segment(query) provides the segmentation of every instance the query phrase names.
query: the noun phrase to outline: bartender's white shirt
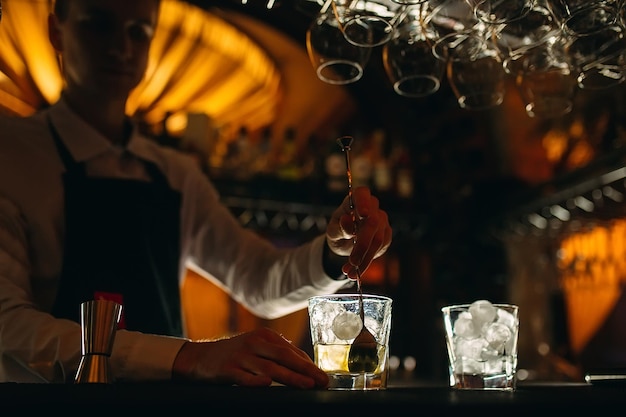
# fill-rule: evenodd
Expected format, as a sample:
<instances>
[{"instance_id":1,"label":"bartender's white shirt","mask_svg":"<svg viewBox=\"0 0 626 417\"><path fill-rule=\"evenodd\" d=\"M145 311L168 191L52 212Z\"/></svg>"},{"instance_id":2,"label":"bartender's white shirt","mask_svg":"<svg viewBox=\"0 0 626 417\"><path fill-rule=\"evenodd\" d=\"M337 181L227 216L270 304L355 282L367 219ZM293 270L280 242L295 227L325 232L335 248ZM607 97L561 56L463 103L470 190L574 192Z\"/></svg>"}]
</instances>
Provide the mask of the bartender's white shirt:
<instances>
[{"instance_id":1,"label":"bartender's white shirt","mask_svg":"<svg viewBox=\"0 0 626 417\"><path fill-rule=\"evenodd\" d=\"M27 118L0 118L0 381L35 382L63 382L66 377L75 373L80 357L80 324L67 320L50 316L62 267L64 235L64 193L62 185L63 164L53 141L47 121L47 114L76 162L86 162L87 175L149 180L144 167L137 157L154 162L166 176L171 187L182 194L179 279L181 284L186 268L191 268L215 282L261 318L276 318L306 307L308 296L336 292L346 283L326 276L322 267L323 235L294 250L278 249L251 231L240 226L227 207L220 203L218 193L192 157L157 144L135 130L125 149L114 146L71 111L61 100L47 109ZM185 339L120 330L116 335L110 366L117 378L133 380L169 379L174 358Z\"/></svg>"}]
</instances>

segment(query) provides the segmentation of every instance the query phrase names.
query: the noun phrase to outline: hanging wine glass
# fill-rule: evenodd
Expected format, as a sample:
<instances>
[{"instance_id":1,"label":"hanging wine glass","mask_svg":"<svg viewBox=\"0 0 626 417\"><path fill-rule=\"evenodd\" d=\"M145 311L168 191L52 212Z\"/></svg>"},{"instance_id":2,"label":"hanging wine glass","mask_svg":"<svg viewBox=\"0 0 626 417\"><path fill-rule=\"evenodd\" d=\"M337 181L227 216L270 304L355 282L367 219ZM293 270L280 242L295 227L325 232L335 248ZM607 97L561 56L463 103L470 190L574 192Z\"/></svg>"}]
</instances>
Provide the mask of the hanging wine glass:
<instances>
[{"instance_id":1,"label":"hanging wine glass","mask_svg":"<svg viewBox=\"0 0 626 417\"><path fill-rule=\"evenodd\" d=\"M416 5L425 4L429 1L427 0L391 0L395 3L402 5Z\"/></svg>"},{"instance_id":2,"label":"hanging wine glass","mask_svg":"<svg viewBox=\"0 0 626 417\"><path fill-rule=\"evenodd\" d=\"M336 18L340 25L344 36L352 44L363 47L373 47L381 45L387 42L391 38L394 26L396 20L398 7L390 7L389 3L379 0L333 0L332 7Z\"/></svg>"},{"instance_id":3,"label":"hanging wine glass","mask_svg":"<svg viewBox=\"0 0 626 417\"><path fill-rule=\"evenodd\" d=\"M511 22L524 17L535 6L535 0L478 0L474 7L474 13L478 19L488 24L501 24Z\"/></svg>"},{"instance_id":4,"label":"hanging wine glass","mask_svg":"<svg viewBox=\"0 0 626 417\"><path fill-rule=\"evenodd\" d=\"M572 38L567 46L567 50L578 73L578 84L580 88L594 90L612 87L622 83L626 78L626 29L621 25L612 25L591 34Z\"/></svg>"},{"instance_id":5,"label":"hanging wine glass","mask_svg":"<svg viewBox=\"0 0 626 417\"><path fill-rule=\"evenodd\" d=\"M443 74L445 70L445 62L434 56L432 49L434 42L440 37L432 23L423 20L427 13L425 5L408 7L395 28L392 38L383 46L382 57L385 71L393 86L394 91L401 96L410 97L423 97L431 94L439 90Z\"/></svg>"},{"instance_id":6,"label":"hanging wine glass","mask_svg":"<svg viewBox=\"0 0 626 417\"><path fill-rule=\"evenodd\" d=\"M503 102L506 89L506 75L498 49L491 41L478 34L465 33L452 36L450 40L444 44L440 44L440 52L446 60L447 66L446 70L447 78L461 108L471 110L483 110L498 106Z\"/></svg>"},{"instance_id":7,"label":"hanging wine glass","mask_svg":"<svg viewBox=\"0 0 626 417\"><path fill-rule=\"evenodd\" d=\"M554 37L527 49L523 54L510 57L506 66L513 76L528 115L535 118L552 118L562 116L568 113L572 110L577 88L576 75L570 59L565 50L565 37Z\"/></svg>"},{"instance_id":8,"label":"hanging wine glass","mask_svg":"<svg viewBox=\"0 0 626 417\"><path fill-rule=\"evenodd\" d=\"M341 25L332 9L331 4L334 0L328 0L308 28L306 35L306 42L307 52L311 63L319 79L330 84L342 85L358 81L364 73L364 69L371 55L371 48L358 46L347 41L341 29Z\"/></svg>"}]
</instances>

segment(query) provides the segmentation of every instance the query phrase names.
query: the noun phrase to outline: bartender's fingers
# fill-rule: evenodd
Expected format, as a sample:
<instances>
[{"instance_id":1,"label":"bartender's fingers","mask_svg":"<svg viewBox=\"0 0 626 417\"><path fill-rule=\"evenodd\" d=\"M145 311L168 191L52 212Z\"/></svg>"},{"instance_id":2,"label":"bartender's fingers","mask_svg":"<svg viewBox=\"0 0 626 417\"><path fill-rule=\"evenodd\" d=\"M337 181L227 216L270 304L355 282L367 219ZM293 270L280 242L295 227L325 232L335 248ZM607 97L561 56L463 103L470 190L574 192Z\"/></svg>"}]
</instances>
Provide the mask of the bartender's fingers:
<instances>
[{"instance_id":1,"label":"bartender's fingers","mask_svg":"<svg viewBox=\"0 0 626 417\"><path fill-rule=\"evenodd\" d=\"M220 384L233 384L245 386L268 386L274 381L290 386L302 388L325 387L329 377L314 364L306 353L294 346L273 330L262 328L230 338L217 341L200 343L188 342L181 349L174 363L174 376L186 379L198 379Z\"/></svg>"},{"instance_id":2,"label":"bartender's fingers","mask_svg":"<svg viewBox=\"0 0 626 417\"><path fill-rule=\"evenodd\" d=\"M340 215L338 223L342 231L346 231L341 238L332 242L333 246L329 243L334 252L340 255L349 256L349 260L342 268L343 273L352 279L357 279L357 268L362 274L368 268L373 259L377 258L387 251L392 241L392 232L387 213L380 208L378 199L372 195L367 187L359 187L353 191L353 199L355 207L355 213L345 211L345 201L337 211ZM344 235L348 235L347 240ZM349 235L348 230L352 231Z\"/></svg>"},{"instance_id":3,"label":"bartender's fingers","mask_svg":"<svg viewBox=\"0 0 626 417\"><path fill-rule=\"evenodd\" d=\"M353 201L355 213L357 221L368 217L372 214L379 209L379 202L377 198L371 194L370 188L364 186L360 186L353 189Z\"/></svg>"},{"instance_id":4,"label":"bartender's fingers","mask_svg":"<svg viewBox=\"0 0 626 417\"><path fill-rule=\"evenodd\" d=\"M342 256L348 256L352 249L355 230L353 216L349 203L347 195L341 205L331 214L326 230L327 242L335 254Z\"/></svg>"},{"instance_id":5,"label":"bartender's fingers","mask_svg":"<svg viewBox=\"0 0 626 417\"><path fill-rule=\"evenodd\" d=\"M386 213L379 208L379 201L376 197L371 195L369 188L360 186L353 190L353 198L354 210L350 206L350 201L348 196L345 197L342 203L332 214L326 230L327 240L329 246L335 254L342 256L349 256L352 252L354 246L355 232L358 232L358 239L362 236L363 242L358 245L362 248L357 253L358 259L364 258L367 251L374 237L373 232L379 229L383 231L386 226L390 229ZM369 223L362 231L361 223ZM375 256L380 256L384 250L374 255ZM384 240L385 233L381 232ZM391 233L388 234L390 239Z\"/></svg>"},{"instance_id":6,"label":"bartender's fingers","mask_svg":"<svg viewBox=\"0 0 626 417\"><path fill-rule=\"evenodd\" d=\"M267 338L267 343L260 343L256 352L258 354L248 370L252 373L262 375L269 375L273 381L289 386L304 388L326 387L328 383L328 376L314 364L306 353L293 345L280 336L268 330L263 336Z\"/></svg>"},{"instance_id":7,"label":"bartender's fingers","mask_svg":"<svg viewBox=\"0 0 626 417\"><path fill-rule=\"evenodd\" d=\"M388 250L392 240L392 230L389 224L386 212L376 209L366 218L362 219L356 237L356 242L349 257L349 261L344 272L351 278L356 272L356 266L362 273L366 270L374 259L378 258Z\"/></svg>"}]
</instances>

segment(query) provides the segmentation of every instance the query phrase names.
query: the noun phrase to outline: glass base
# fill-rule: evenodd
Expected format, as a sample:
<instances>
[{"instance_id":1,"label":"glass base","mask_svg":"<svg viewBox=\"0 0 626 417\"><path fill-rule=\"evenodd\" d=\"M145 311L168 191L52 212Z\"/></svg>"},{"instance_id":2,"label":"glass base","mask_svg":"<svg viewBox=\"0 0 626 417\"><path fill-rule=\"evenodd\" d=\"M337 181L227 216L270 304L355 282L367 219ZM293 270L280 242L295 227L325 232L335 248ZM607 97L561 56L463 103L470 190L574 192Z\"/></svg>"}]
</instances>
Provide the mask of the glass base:
<instances>
[{"instance_id":1,"label":"glass base","mask_svg":"<svg viewBox=\"0 0 626 417\"><path fill-rule=\"evenodd\" d=\"M373 374L375 373L337 373L327 372L330 381L328 388L330 390L384 390L387 386L387 375L384 373Z\"/></svg>"},{"instance_id":2,"label":"glass base","mask_svg":"<svg viewBox=\"0 0 626 417\"><path fill-rule=\"evenodd\" d=\"M490 390L511 391L515 390L515 379L514 375L503 373L499 374L452 374L450 382L450 386L456 389L463 389Z\"/></svg>"}]
</instances>

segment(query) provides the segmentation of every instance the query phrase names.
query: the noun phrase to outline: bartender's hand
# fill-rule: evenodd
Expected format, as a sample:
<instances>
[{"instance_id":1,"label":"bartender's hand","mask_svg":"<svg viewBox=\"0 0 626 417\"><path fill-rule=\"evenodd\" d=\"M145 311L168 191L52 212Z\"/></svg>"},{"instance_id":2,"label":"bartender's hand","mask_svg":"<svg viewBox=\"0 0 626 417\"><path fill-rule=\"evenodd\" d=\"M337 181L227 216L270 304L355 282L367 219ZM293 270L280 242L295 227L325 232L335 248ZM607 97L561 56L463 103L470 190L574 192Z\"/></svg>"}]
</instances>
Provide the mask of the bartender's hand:
<instances>
[{"instance_id":1,"label":"bartender's hand","mask_svg":"<svg viewBox=\"0 0 626 417\"><path fill-rule=\"evenodd\" d=\"M317 388L325 388L328 384L328 376L315 365L307 354L275 331L267 328L262 328L226 339L204 342L186 342L178 353L173 366L173 378L187 380L201 380L213 383L255 387L268 386L275 382L288 386L306 389Z\"/></svg>"},{"instance_id":2,"label":"bartender's hand","mask_svg":"<svg viewBox=\"0 0 626 417\"><path fill-rule=\"evenodd\" d=\"M333 213L326 230L326 239L328 247L335 256L348 257L341 260L342 264L341 271L351 279L357 279L356 267L362 273L366 270L374 259L384 254L390 246L392 239L392 230L388 220L388 214L379 208L379 199L371 195L369 188L365 187L356 187L353 191L354 214L350 207L350 202L347 196L342 203ZM326 258L325 263L330 262Z\"/></svg>"}]
</instances>

